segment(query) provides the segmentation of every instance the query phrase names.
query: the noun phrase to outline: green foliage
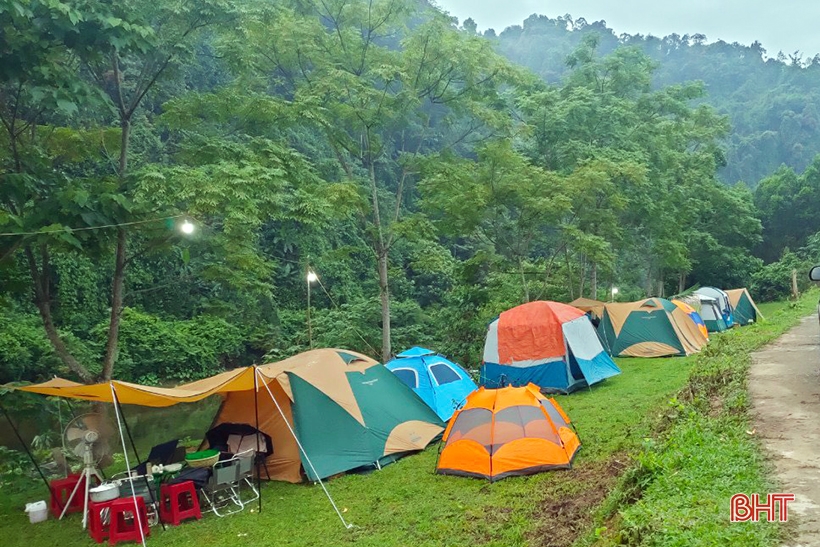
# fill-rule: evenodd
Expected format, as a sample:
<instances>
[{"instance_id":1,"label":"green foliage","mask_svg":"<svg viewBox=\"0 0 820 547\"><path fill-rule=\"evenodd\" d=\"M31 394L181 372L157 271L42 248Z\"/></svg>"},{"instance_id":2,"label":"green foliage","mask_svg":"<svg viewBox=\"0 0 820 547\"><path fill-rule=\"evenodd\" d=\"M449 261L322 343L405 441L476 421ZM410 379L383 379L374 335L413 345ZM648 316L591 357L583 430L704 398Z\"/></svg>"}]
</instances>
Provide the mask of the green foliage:
<instances>
[{"instance_id":1,"label":"green foliage","mask_svg":"<svg viewBox=\"0 0 820 547\"><path fill-rule=\"evenodd\" d=\"M120 337L119 378L142 383L155 384L168 381L179 383L196 380L219 372L239 356L244 347L242 332L235 326L222 319L203 315L189 321L166 321L126 307L123 313ZM99 328L100 338L106 327L103 323Z\"/></svg>"},{"instance_id":2,"label":"green foliage","mask_svg":"<svg viewBox=\"0 0 820 547\"><path fill-rule=\"evenodd\" d=\"M813 264L809 263L795 254L786 249L780 260L764 266L752 276L751 288L761 301L769 301L786 299L792 295L792 271L797 269L798 290L805 291L810 285L806 273Z\"/></svg>"},{"instance_id":3,"label":"green foliage","mask_svg":"<svg viewBox=\"0 0 820 547\"><path fill-rule=\"evenodd\" d=\"M57 375L65 376L69 371L56 355L53 348L47 339L40 320L36 315L5 306L0 314L0 384L19 381L41 381ZM62 332L66 343L79 358L87 362L93 360L94 354L85 342L70 332Z\"/></svg>"}]
</instances>

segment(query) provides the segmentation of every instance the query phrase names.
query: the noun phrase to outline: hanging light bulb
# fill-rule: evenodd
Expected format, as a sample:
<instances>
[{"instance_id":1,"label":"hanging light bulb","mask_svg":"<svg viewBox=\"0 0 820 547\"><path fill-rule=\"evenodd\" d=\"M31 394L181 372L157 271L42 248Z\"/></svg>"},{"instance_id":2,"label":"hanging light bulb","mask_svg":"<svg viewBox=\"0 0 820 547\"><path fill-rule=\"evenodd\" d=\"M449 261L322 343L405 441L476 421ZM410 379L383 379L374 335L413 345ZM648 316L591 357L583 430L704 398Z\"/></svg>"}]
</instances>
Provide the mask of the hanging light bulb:
<instances>
[{"instance_id":1,"label":"hanging light bulb","mask_svg":"<svg viewBox=\"0 0 820 547\"><path fill-rule=\"evenodd\" d=\"M307 282L310 283L316 282L318 280L318 276L317 275L314 271L310 270L309 270L307 274Z\"/></svg>"},{"instance_id":2,"label":"hanging light bulb","mask_svg":"<svg viewBox=\"0 0 820 547\"><path fill-rule=\"evenodd\" d=\"M188 235L192 234L195 230L195 225L192 223L187 219L186 218L180 227L180 229L184 234Z\"/></svg>"}]
</instances>

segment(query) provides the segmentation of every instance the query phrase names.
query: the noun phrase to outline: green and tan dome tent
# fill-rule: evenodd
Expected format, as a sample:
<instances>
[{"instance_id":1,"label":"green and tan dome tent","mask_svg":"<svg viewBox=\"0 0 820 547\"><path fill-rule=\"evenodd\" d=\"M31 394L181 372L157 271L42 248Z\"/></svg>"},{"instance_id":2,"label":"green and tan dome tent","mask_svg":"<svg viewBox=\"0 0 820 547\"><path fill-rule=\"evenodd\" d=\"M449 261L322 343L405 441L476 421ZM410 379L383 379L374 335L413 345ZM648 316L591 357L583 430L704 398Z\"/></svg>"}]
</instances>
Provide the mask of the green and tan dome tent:
<instances>
[{"instance_id":1,"label":"green and tan dome tent","mask_svg":"<svg viewBox=\"0 0 820 547\"><path fill-rule=\"evenodd\" d=\"M694 322L684 311L668 300L661 298L650 298L642 301L627 303L609 303L604 306L603 315L598 328L599 339L612 356L647 357L684 356L699 352L707 341Z\"/></svg>"},{"instance_id":2,"label":"green and tan dome tent","mask_svg":"<svg viewBox=\"0 0 820 547\"><path fill-rule=\"evenodd\" d=\"M733 289L725 291L729 298L729 302L733 309L733 313L735 324L741 326L756 322L765 319L746 288L739 289Z\"/></svg>"},{"instance_id":3,"label":"green and tan dome tent","mask_svg":"<svg viewBox=\"0 0 820 547\"><path fill-rule=\"evenodd\" d=\"M311 481L362 467L380 467L410 453L422 450L443 433L444 425L436 414L419 397L388 369L369 357L351 351L335 349L317 349L302 353L282 361L257 367L260 374L270 380L271 393L259 393L260 430L272 436L275 451L266 462L272 477L295 482L300 480L300 466ZM228 394L215 422L233 422L238 416L248 420L248 408L253 409L253 392ZM277 408L277 402L287 417L312 464L301 461L300 452Z\"/></svg>"}]
</instances>

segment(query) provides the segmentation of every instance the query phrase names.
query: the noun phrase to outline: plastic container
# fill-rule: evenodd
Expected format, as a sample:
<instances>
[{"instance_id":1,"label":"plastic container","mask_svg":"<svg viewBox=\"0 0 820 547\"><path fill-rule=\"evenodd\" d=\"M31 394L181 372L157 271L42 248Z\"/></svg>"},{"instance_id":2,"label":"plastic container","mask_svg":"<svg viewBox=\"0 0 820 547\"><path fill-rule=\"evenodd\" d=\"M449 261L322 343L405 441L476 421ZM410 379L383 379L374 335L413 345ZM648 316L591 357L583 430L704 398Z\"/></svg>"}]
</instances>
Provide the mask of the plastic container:
<instances>
[{"instance_id":1,"label":"plastic container","mask_svg":"<svg viewBox=\"0 0 820 547\"><path fill-rule=\"evenodd\" d=\"M32 503L26 504L25 512L28 513L29 517L31 523L38 523L47 520L48 512L46 501L42 500Z\"/></svg>"}]
</instances>

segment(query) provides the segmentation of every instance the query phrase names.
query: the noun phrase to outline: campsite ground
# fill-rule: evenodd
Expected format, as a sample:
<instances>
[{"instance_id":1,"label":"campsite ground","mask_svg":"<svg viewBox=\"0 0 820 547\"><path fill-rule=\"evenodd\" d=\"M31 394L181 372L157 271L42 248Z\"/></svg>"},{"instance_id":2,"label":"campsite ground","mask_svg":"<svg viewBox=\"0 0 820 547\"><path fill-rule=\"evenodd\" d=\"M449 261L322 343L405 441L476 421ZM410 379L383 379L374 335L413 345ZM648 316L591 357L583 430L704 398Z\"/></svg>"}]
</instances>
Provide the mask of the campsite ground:
<instances>
[{"instance_id":1,"label":"campsite ground","mask_svg":"<svg viewBox=\"0 0 820 547\"><path fill-rule=\"evenodd\" d=\"M669 477L687 477L686 457L677 462L678 468L662 459L677 452L678 435L689 435L697 408L688 404L685 392L695 393L703 369L719 358L735 364L741 351L747 360L751 350L779 335L813 307L814 294L796 306L765 306L772 318L767 324L729 332L700 357L646 360L632 359L618 360L624 373L586 391L559 400L577 425L584 447L573 470L504 480L494 484L482 481L434 475L437 446L371 474L342 476L327 483L344 515L356 528L344 530L318 486L272 483L264 486L262 514L250 510L220 520L210 514L201 521L163 530L152 529L152 545L184 547L232 544L292 546L316 545L403 546L463 545L512 546L567 546L573 544L614 543L631 538L636 543L652 543L655 531L696 530L703 545L732 543L722 501L713 506L708 492L686 492ZM25 503L43 498L43 484L24 477L3 477L0 483L0 534L4 547L86 546L92 544L75 515L66 521L30 525L22 509ZM730 476L740 469L757 485L763 472L756 445L741 437L739 443L728 442L718 448L701 446L698 452L718 460L706 462L711 469ZM744 545L760 545L780 532L773 526L760 530L745 526ZM744 428L745 412L737 420L714 435L734 435L732 428ZM695 503L700 495L707 505L689 513L680 513L677 506ZM709 431L709 415L697 431ZM674 538L682 545L694 544L681 537ZM655 464L652 473L642 472Z\"/></svg>"}]
</instances>

